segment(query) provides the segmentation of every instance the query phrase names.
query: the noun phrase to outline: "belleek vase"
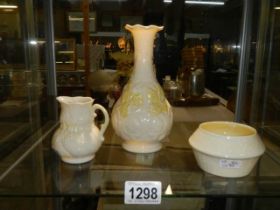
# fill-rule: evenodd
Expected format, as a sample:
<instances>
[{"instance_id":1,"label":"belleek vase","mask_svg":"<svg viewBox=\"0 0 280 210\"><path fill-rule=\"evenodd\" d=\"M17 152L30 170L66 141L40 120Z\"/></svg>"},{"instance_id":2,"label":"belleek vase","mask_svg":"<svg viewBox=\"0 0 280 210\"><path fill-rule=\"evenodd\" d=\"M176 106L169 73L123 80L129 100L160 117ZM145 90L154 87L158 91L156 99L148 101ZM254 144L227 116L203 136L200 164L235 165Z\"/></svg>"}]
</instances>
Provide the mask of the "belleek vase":
<instances>
[{"instance_id":1,"label":"belleek vase","mask_svg":"<svg viewBox=\"0 0 280 210\"><path fill-rule=\"evenodd\" d=\"M105 108L98 104L92 105L94 100L90 97L75 97L61 96L57 98L61 106L60 121L60 125L54 134L52 141L52 146L55 151L61 156L62 161L72 164L78 164L87 162L93 159L97 150L99 149L104 139L103 135L108 125L109 119L108 113ZM104 117L104 122L100 125L100 129L95 125L94 120L96 116L96 111L99 110L103 113Z\"/></svg>"},{"instance_id":2,"label":"belleek vase","mask_svg":"<svg viewBox=\"0 0 280 210\"><path fill-rule=\"evenodd\" d=\"M161 141L169 134L173 120L173 115L171 107L166 98L159 84L156 79L153 62L153 49L155 36L157 32L164 28L153 25L145 26L137 24L138 25L126 25L125 28L131 32L134 40L134 46L135 50L134 55L134 68L131 76L124 88L121 96L113 107L112 116L112 124L116 134L124 140L122 146L125 150L136 153L148 153L155 152L161 149L162 146Z\"/></svg>"}]
</instances>

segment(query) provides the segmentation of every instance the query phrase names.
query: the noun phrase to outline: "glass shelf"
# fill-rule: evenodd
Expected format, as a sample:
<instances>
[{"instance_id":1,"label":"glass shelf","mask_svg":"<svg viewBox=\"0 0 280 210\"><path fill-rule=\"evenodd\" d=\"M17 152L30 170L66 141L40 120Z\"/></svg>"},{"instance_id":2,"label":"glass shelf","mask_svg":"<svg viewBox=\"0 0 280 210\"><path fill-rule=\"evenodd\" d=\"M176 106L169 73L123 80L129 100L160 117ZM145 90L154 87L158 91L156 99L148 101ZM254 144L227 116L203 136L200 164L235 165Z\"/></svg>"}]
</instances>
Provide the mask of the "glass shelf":
<instances>
[{"instance_id":1,"label":"glass shelf","mask_svg":"<svg viewBox=\"0 0 280 210\"><path fill-rule=\"evenodd\" d=\"M191 148L188 143L188 138L198 125L198 122L175 122L168 138L164 140L164 147L160 152L149 154L135 154L124 151L121 146L121 139L116 136L111 126L107 129L104 143L97 153L94 160L86 164L74 165L63 163L50 146L51 140L51 135L36 146L22 162L18 164L0 184L0 195L5 196L36 196L41 197L74 196L123 197L124 187L124 181L162 181L163 198L186 197L200 197L204 198L213 197L280 197L280 166L276 159L271 156L269 150L264 154L255 168L248 176L241 178L224 178L212 175L204 172L198 167ZM172 188L172 193L164 194L167 187Z\"/></svg>"}]
</instances>

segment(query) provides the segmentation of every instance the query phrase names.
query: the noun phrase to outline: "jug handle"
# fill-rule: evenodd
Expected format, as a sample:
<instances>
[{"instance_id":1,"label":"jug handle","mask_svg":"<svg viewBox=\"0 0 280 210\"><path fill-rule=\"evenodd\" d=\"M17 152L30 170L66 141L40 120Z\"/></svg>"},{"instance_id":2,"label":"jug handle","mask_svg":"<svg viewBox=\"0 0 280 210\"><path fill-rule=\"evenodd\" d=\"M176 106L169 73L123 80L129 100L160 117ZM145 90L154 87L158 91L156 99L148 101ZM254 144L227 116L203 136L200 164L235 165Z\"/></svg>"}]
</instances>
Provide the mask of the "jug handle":
<instances>
[{"instance_id":1,"label":"jug handle","mask_svg":"<svg viewBox=\"0 0 280 210\"><path fill-rule=\"evenodd\" d=\"M108 113L104 107L98 104L94 104L92 107L94 114L96 110L98 110L102 111L103 114L105 119L104 121L105 122L101 124L100 129L100 136L104 136L103 135L105 131L108 126L109 122L109 117ZM104 140L103 137L102 139Z\"/></svg>"}]
</instances>

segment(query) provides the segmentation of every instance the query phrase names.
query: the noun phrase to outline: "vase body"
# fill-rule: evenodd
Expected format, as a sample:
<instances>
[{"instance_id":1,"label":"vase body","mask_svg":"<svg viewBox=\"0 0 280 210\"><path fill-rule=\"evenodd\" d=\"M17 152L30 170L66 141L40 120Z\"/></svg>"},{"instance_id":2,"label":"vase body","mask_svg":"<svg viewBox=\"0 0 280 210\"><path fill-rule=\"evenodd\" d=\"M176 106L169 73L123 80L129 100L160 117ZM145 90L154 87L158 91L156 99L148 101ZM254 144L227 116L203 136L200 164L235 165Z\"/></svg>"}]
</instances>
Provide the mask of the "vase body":
<instances>
[{"instance_id":1,"label":"vase body","mask_svg":"<svg viewBox=\"0 0 280 210\"><path fill-rule=\"evenodd\" d=\"M133 36L135 49L134 56L134 68L131 76L124 88L121 96L113 107L112 116L112 125L117 135L121 137L124 141L122 145L125 150L136 153L148 153L155 152L161 149L161 145L160 141L169 134L173 120L173 115L171 107L165 97L164 93L156 79L153 62L153 48L155 36L157 32L164 28L153 25L149 26L135 25L126 25L125 28L131 32Z\"/></svg>"},{"instance_id":2,"label":"vase body","mask_svg":"<svg viewBox=\"0 0 280 210\"><path fill-rule=\"evenodd\" d=\"M99 149L104 139L103 135L108 125L109 119L108 113L101 105L97 104L92 105L93 99L89 97L75 97L61 96L56 98L60 103L61 108L60 121L60 125L54 134L52 141L52 146L55 151L60 155L62 160L65 162L73 164L78 164L87 162L93 159L97 150ZM96 110L100 110L104 115L105 119L103 124L101 124L100 129L94 124L95 112Z\"/></svg>"}]
</instances>

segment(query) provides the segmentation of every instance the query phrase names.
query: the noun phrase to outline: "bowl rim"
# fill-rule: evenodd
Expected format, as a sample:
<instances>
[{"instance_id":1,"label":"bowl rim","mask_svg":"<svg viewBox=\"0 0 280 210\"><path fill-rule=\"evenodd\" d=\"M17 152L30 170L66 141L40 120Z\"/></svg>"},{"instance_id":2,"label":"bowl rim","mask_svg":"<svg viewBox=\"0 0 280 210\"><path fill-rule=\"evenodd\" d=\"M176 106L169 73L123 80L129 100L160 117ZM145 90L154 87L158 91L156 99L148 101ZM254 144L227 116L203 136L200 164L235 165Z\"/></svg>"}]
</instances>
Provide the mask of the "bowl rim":
<instances>
[{"instance_id":1,"label":"bowl rim","mask_svg":"<svg viewBox=\"0 0 280 210\"><path fill-rule=\"evenodd\" d=\"M217 136L221 137L225 137L225 138L229 137L233 139L239 139L241 136L246 137L252 137L258 134L255 128L253 128L253 127L243 123L241 123L230 121L208 121L210 122L206 122L200 123L200 124L198 128L202 131L208 134L209 135ZM207 124L219 124L217 123L230 124L237 125L243 127L245 127L253 132L252 134L246 135L235 135L237 136L232 135L228 135L218 134L210 131L202 127L205 126Z\"/></svg>"}]
</instances>

